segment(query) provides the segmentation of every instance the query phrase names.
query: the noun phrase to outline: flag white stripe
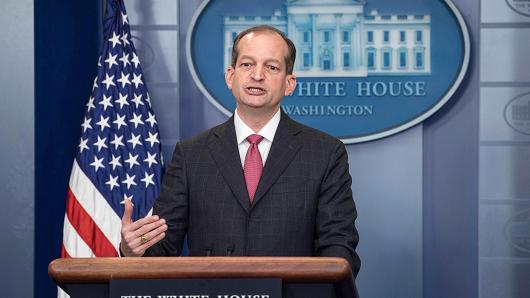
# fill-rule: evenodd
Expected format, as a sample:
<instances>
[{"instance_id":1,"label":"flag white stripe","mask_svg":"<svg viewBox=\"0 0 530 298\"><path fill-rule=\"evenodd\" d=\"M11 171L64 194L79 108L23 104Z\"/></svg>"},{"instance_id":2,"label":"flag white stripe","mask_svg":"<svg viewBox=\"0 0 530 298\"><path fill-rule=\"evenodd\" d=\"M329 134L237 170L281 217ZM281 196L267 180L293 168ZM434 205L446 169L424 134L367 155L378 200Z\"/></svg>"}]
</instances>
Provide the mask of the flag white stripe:
<instances>
[{"instance_id":1,"label":"flag white stripe","mask_svg":"<svg viewBox=\"0 0 530 298\"><path fill-rule=\"evenodd\" d=\"M57 287L58 291L57 292L57 297L60 298L69 298L70 296L59 287Z\"/></svg>"}]
</instances>

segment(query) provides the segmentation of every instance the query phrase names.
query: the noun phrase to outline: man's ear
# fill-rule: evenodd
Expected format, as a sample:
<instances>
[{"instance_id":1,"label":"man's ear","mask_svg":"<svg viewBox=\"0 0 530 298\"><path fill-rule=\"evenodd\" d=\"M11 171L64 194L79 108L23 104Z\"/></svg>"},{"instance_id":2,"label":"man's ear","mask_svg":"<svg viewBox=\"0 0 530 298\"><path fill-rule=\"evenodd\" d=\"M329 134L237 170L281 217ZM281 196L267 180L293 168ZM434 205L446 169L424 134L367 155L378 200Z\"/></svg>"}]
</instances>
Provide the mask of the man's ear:
<instances>
[{"instance_id":1,"label":"man's ear","mask_svg":"<svg viewBox=\"0 0 530 298\"><path fill-rule=\"evenodd\" d=\"M234 68L231 66L229 66L226 71L225 74L225 82L229 89L232 90L232 81L234 74Z\"/></svg>"},{"instance_id":2,"label":"man's ear","mask_svg":"<svg viewBox=\"0 0 530 298\"><path fill-rule=\"evenodd\" d=\"M286 87L284 96L286 96L290 95L294 92L296 85L296 76L292 74L286 76Z\"/></svg>"}]
</instances>

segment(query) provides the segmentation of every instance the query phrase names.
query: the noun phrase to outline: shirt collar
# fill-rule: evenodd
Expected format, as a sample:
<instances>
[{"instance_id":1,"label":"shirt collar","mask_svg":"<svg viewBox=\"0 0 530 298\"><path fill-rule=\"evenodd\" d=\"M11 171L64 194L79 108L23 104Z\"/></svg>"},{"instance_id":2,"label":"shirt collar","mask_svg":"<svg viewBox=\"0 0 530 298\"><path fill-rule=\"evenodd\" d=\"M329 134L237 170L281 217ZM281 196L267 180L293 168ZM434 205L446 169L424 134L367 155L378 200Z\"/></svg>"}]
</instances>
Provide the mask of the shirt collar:
<instances>
[{"instance_id":1,"label":"shirt collar","mask_svg":"<svg viewBox=\"0 0 530 298\"><path fill-rule=\"evenodd\" d=\"M249 136L256 133L238 116L237 109L234 113L234 121L237 143L240 144ZM269 141L272 142L280 121L281 115L280 108L277 112L269 121L258 133L258 134L262 136Z\"/></svg>"}]
</instances>

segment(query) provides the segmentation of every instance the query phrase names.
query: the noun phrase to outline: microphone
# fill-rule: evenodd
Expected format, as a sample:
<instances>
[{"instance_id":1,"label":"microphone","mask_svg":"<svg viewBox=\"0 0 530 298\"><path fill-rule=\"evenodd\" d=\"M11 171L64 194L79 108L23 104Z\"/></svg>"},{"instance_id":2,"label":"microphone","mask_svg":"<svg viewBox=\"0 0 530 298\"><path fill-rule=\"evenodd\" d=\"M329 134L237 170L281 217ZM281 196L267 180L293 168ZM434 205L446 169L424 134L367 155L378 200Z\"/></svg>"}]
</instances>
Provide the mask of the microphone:
<instances>
[{"instance_id":1,"label":"microphone","mask_svg":"<svg viewBox=\"0 0 530 298\"><path fill-rule=\"evenodd\" d=\"M214 250L214 243L212 242L206 249L206 257L210 257L213 254Z\"/></svg>"},{"instance_id":2,"label":"microphone","mask_svg":"<svg viewBox=\"0 0 530 298\"><path fill-rule=\"evenodd\" d=\"M227 248L227 256L232 256L232 255L235 250L235 244L232 242Z\"/></svg>"}]
</instances>

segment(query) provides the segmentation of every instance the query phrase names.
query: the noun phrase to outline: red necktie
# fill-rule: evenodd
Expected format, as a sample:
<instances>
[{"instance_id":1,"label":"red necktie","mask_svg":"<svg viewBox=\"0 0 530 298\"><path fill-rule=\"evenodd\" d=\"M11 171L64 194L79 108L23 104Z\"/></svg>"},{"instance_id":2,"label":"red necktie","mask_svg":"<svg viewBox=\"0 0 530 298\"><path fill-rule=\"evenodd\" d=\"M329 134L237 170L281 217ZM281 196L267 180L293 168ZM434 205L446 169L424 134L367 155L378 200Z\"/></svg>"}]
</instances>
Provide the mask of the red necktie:
<instances>
[{"instance_id":1,"label":"red necktie","mask_svg":"<svg viewBox=\"0 0 530 298\"><path fill-rule=\"evenodd\" d=\"M252 203L259 181L262 173L263 165L262 158L260 152L258 148L258 144L262 141L264 137L256 134L254 134L247 137L247 140L250 144L246 154L244 165L244 170L245 180L251 204Z\"/></svg>"}]
</instances>

